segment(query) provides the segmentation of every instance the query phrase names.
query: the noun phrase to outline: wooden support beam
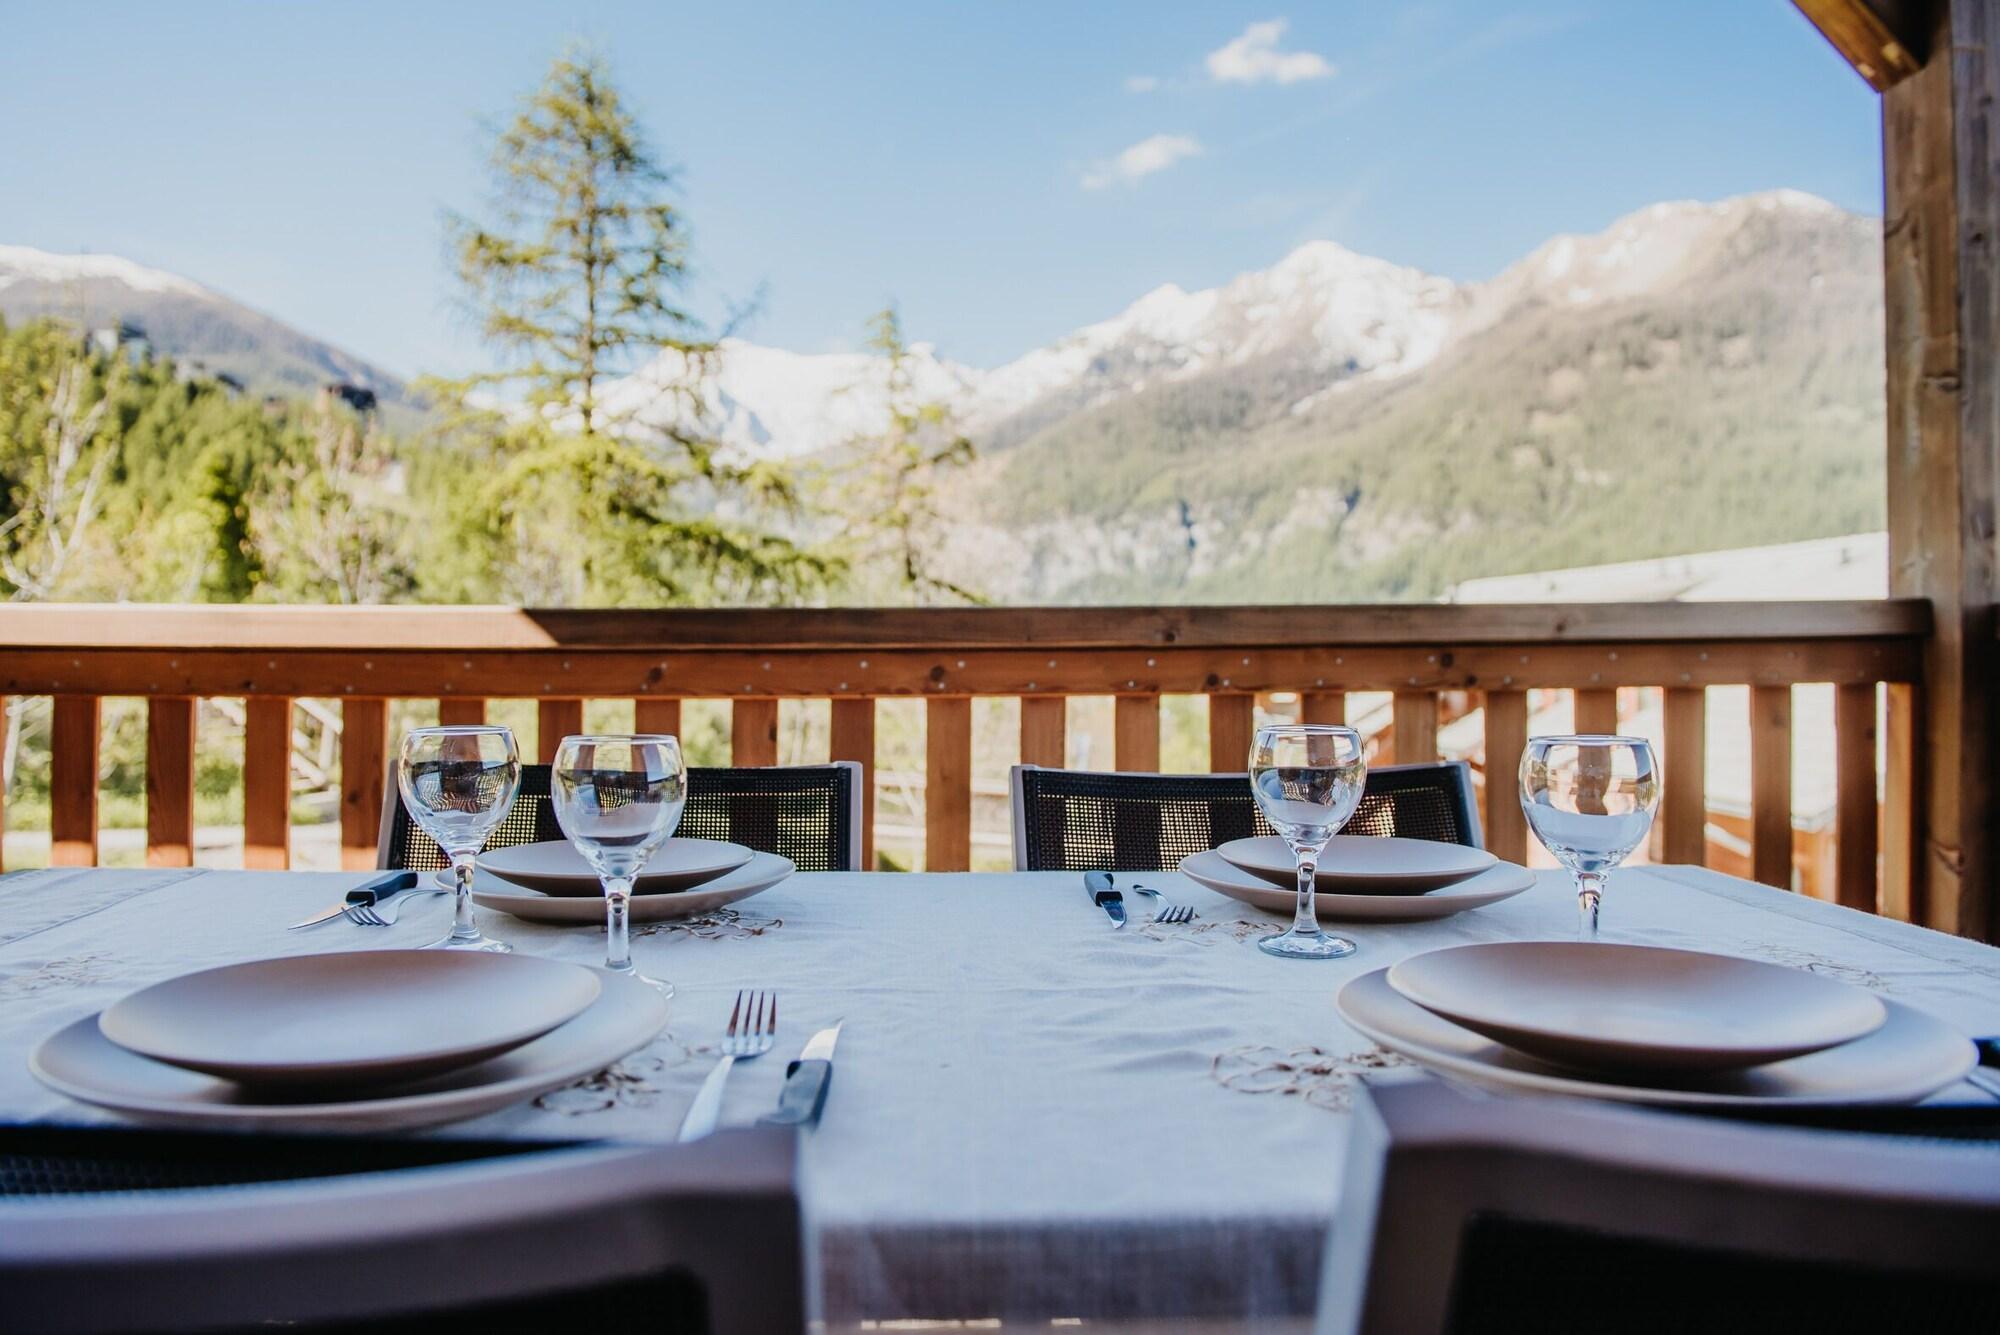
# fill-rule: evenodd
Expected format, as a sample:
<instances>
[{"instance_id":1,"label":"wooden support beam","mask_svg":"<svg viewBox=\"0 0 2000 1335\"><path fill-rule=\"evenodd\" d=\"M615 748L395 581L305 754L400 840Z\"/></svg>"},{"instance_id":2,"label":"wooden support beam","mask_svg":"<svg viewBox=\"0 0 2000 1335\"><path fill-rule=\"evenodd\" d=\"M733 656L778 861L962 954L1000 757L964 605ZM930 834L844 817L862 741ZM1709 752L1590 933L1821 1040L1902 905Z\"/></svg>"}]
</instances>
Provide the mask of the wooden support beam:
<instances>
[{"instance_id":1,"label":"wooden support beam","mask_svg":"<svg viewBox=\"0 0 2000 1335\"><path fill-rule=\"evenodd\" d=\"M1392 709L1393 729L1393 762L1399 764L1435 762L1438 757L1438 711L1436 695L1429 691L1399 691L1394 692Z\"/></svg>"},{"instance_id":2,"label":"wooden support beam","mask_svg":"<svg viewBox=\"0 0 2000 1335\"><path fill-rule=\"evenodd\" d=\"M1304 723L1341 725L1347 722L1346 711L1347 707L1345 691L1305 691L1301 694L1300 721Z\"/></svg>"},{"instance_id":3,"label":"wooden support beam","mask_svg":"<svg viewBox=\"0 0 2000 1335\"><path fill-rule=\"evenodd\" d=\"M970 869L972 722L970 697L954 697L931 697L926 703L926 837L924 866L927 871L964 871Z\"/></svg>"},{"instance_id":4,"label":"wooden support beam","mask_svg":"<svg viewBox=\"0 0 2000 1335\"><path fill-rule=\"evenodd\" d=\"M283 870L289 866L289 835L291 778L292 701L285 697L258 696L246 699L244 779L245 868L263 870Z\"/></svg>"},{"instance_id":5,"label":"wooden support beam","mask_svg":"<svg viewBox=\"0 0 2000 1335\"><path fill-rule=\"evenodd\" d=\"M1921 0L1795 0L1798 9L1876 91L1883 92L1921 68L1924 37L1915 16Z\"/></svg>"},{"instance_id":6,"label":"wooden support beam","mask_svg":"<svg viewBox=\"0 0 2000 1335\"><path fill-rule=\"evenodd\" d=\"M1835 899L1845 906L1873 912L1877 907L1877 693L1874 687L1845 685L1835 688L1836 792L1836 852Z\"/></svg>"},{"instance_id":7,"label":"wooden support beam","mask_svg":"<svg viewBox=\"0 0 2000 1335\"><path fill-rule=\"evenodd\" d=\"M1920 869L1921 846L1917 837L1920 819L1916 798L1920 769L1914 748L1923 730L1918 711L1919 697L1917 687L1902 683L1886 684L1881 851L1881 882L1878 900L1880 913L1904 922L1914 921L1914 883Z\"/></svg>"},{"instance_id":8,"label":"wooden support beam","mask_svg":"<svg viewBox=\"0 0 2000 1335\"><path fill-rule=\"evenodd\" d=\"M1616 735L1618 731L1618 701L1616 688L1591 688L1573 690L1573 728L1576 733L1594 735Z\"/></svg>"},{"instance_id":9,"label":"wooden support beam","mask_svg":"<svg viewBox=\"0 0 2000 1335\"><path fill-rule=\"evenodd\" d=\"M779 703L776 698L737 698L732 705L731 746L732 764L741 767L775 766L778 762Z\"/></svg>"},{"instance_id":10,"label":"wooden support beam","mask_svg":"<svg viewBox=\"0 0 2000 1335\"><path fill-rule=\"evenodd\" d=\"M98 804L101 697L58 694L53 700L51 732L51 866L95 866L97 861Z\"/></svg>"},{"instance_id":11,"label":"wooden support beam","mask_svg":"<svg viewBox=\"0 0 2000 1335\"><path fill-rule=\"evenodd\" d=\"M1059 696L1025 696L1020 698L1020 763L1051 768L1064 768L1067 758L1067 699Z\"/></svg>"},{"instance_id":12,"label":"wooden support beam","mask_svg":"<svg viewBox=\"0 0 2000 1335\"><path fill-rule=\"evenodd\" d=\"M1485 834L1488 849L1505 860L1520 863L1527 859L1529 833L1520 803L1519 766L1528 738L1528 716L1526 692L1511 690L1489 690L1484 695L1484 718Z\"/></svg>"},{"instance_id":13,"label":"wooden support beam","mask_svg":"<svg viewBox=\"0 0 2000 1335\"><path fill-rule=\"evenodd\" d=\"M643 734L658 734L679 737L681 731L682 701L674 698L639 698L634 700L634 727L636 732Z\"/></svg>"},{"instance_id":14,"label":"wooden support beam","mask_svg":"<svg viewBox=\"0 0 2000 1335\"><path fill-rule=\"evenodd\" d=\"M380 824L387 774L389 729L388 700L349 698L343 701L341 741L341 864L344 869L357 870L375 867Z\"/></svg>"},{"instance_id":15,"label":"wooden support beam","mask_svg":"<svg viewBox=\"0 0 2000 1335\"><path fill-rule=\"evenodd\" d=\"M1660 816L1662 824L1662 855L1664 862L1700 865L1706 861L1706 691L1702 688L1675 687L1664 690L1664 755L1660 758L1664 791Z\"/></svg>"},{"instance_id":16,"label":"wooden support beam","mask_svg":"<svg viewBox=\"0 0 2000 1335\"><path fill-rule=\"evenodd\" d=\"M1918 870L1910 891L1915 920L1938 929L1987 940L2000 939L2000 853L1993 826L2000 785L2000 724L1993 687L2000 671L1993 610L2000 593L1994 533L2000 486L2000 271L1993 252L2000 239L2000 5L1987 0L1940 0L1932 6L1925 65L1884 94L1884 238L1888 436L1887 505L1892 594L1929 599L1934 632L1926 647L1917 738L1899 737L1905 713L1891 711L1890 755L1909 749L1917 758ZM1889 903L1901 897L1892 869Z\"/></svg>"},{"instance_id":17,"label":"wooden support beam","mask_svg":"<svg viewBox=\"0 0 2000 1335\"><path fill-rule=\"evenodd\" d=\"M198 702L190 697L153 697L147 701L146 784L147 841L145 859L147 867L187 867L193 865L195 820L194 799L195 751Z\"/></svg>"},{"instance_id":18,"label":"wooden support beam","mask_svg":"<svg viewBox=\"0 0 2000 1335\"><path fill-rule=\"evenodd\" d=\"M539 699L537 710L537 753L541 764L552 764L563 737L583 734L583 700L578 698Z\"/></svg>"},{"instance_id":19,"label":"wooden support beam","mask_svg":"<svg viewBox=\"0 0 2000 1335\"><path fill-rule=\"evenodd\" d=\"M1157 772L1159 768L1160 746L1160 701L1158 695L1120 695L1115 698L1114 715L1114 766L1119 771Z\"/></svg>"},{"instance_id":20,"label":"wooden support beam","mask_svg":"<svg viewBox=\"0 0 2000 1335\"><path fill-rule=\"evenodd\" d=\"M0 761L0 873L5 871L4 845L6 825L6 800L7 796L4 761ZM10 720L10 702L6 696L0 694L0 758L5 756Z\"/></svg>"},{"instance_id":21,"label":"wooden support beam","mask_svg":"<svg viewBox=\"0 0 2000 1335\"><path fill-rule=\"evenodd\" d=\"M874 833L876 801L876 701L843 698L830 701L830 759L834 761L854 761L861 765L861 785L862 829L859 868L867 871L875 868Z\"/></svg>"},{"instance_id":22,"label":"wooden support beam","mask_svg":"<svg viewBox=\"0 0 2000 1335\"><path fill-rule=\"evenodd\" d=\"M440 726L466 726L481 725L486 722L487 702L484 698L468 697L441 697L438 701L438 718Z\"/></svg>"},{"instance_id":23,"label":"wooden support beam","mask_svg":"<svg viewBox=\"0 0 2000 1335\"><path fill-rule=\"evenodd\" d=\"M1792 885L1792 695L1791 687L1753 687L1750 692L1752 878L1769 885L1789 889Z\"/></svg>"},{"instance_id":24,"label":"wooden support beam","mask_svg":"<svg viewBox=\"0 0 2000 1335\"><path fill-rule=\"evenodd\" d=\"M1254 713L1255 697L1247 694L1212 694L1208 696L1209 714L1209 760L1211 773L1236 773L1246 771L1254 729Z\"/></svg>"}]
</instances>

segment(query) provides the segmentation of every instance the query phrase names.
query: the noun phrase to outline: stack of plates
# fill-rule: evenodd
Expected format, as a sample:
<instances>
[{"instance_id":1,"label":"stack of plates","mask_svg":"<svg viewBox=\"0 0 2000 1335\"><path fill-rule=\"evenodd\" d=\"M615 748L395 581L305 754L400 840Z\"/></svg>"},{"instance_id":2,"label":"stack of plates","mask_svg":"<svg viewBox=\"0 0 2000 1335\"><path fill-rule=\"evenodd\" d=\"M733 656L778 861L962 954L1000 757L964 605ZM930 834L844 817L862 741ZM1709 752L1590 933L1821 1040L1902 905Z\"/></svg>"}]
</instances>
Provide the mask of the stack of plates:
<instances>
[{"instance_id":1,"label":"stack of plates","mask_svg":"<svg viewBox=\"0 0 2000 1335\"><path fill-rule=\"evenodd\" d=\"M1441 1072L1495 1087L1683 1107L1896 1103L1917 1101L1959 1080L1978 1059L1970 1040L1926 1014L1830 978L1760 961L1681 950L1591 942L1505 942L1455 947L1419 955L1348 982L1338 996L1339 1011L1353 1027L1382 1046Z\"/></svg>"},{"instance_id":2,"label":"stack of plates","mask_svg":"<svg viewBox=\"0 0 2000 1335\"><path fill-rule=\"evenodd\" d=\"M1532 887L1535 877L1526 868L1502 862L1485 850L1425 840L1363 836L1335 836L1324 850L1316 871L1316 905L1321 919L1332 921L1416 921L1437 918L1503 900ZM1289 847L1278 837L1239 839L1182 860L1178 868L1196 882L1232 898L1275 913L1292 914L1296 896L1296 865Z\"/></svg>"},{"instance_id":3,"label":"stack of plates","mask_svg":"<svg viewBox=\"0 0 2000 1335\"><path fill-rule=\"evenodd\" d=\"M400 950L335 953L258 961L202 971L144 989L47 1037L30 1056L30 1069L43 1083L68 1096L160 1124L211 1128L376 1131L416 1127L480 1115L557 1088L601 1069L651 1041L667 1020L666 1002L654 989L633 978L532 956Z\"/></svg>"},{"instance_id":4,"label":"stack of plates","mask_svg":"<svg viewBox=\"0 0 2000 1335\"><path fill-rule=\"evenodd\" d=\"M674 838L658 850L636 880L630 910L632 921L642 923L699 915L736 902L776 885L797 870L789 859L721 841ZM550 841L489 850L480 855L472 899L481 906L537 922L604 924L601 879L570 842Z\"/></svg>"}]
</instances>

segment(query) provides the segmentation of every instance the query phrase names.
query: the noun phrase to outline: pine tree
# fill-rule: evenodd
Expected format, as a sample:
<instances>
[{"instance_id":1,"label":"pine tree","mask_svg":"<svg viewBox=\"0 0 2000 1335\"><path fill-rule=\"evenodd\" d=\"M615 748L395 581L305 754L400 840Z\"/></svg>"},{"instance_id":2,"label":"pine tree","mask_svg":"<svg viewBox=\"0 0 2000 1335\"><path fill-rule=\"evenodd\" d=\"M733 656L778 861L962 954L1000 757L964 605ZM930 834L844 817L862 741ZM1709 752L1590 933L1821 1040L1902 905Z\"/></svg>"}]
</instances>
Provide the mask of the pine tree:
<instances>
[{"instance_id":1,"label":"pine tree","mask_svg":"<svg viewBox=\"0 0 2000 1335\"><path fill-rule=\"evenodd\" d=\"M499 592L524 601L622 603L771 600L819 590L834 576L836 566L755 525L758 516L790 515L799 504L792 477L781 465L728 460L698 430L703 387L716 365L718 346L679 302L689 282L686 220L669 198L672 184L599 57L574 52L560 57L497 140L492 163L501 203L490 227L455 217L449 222L462 286L485 337L508 364L443 386L460 404L458 451L491 478L468 508L460 540L484 558L473 563L497 577ZM465 396L479 388L517 387L531 414L466 416ZM605 385L643 355L653 357L642 394L628 394L616 410L604 400Z\"/></svg>"}]
</instances>

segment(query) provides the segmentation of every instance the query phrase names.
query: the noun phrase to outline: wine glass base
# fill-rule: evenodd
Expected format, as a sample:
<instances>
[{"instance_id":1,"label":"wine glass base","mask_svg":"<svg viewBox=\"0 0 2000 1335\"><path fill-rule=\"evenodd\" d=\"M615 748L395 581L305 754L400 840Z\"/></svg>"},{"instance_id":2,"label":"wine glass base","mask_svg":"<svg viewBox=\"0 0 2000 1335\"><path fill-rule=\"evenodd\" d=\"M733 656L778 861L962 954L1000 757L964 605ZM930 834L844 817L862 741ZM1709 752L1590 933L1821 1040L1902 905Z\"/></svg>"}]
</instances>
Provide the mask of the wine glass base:
<instances>
[{"instance_id":1,"label":"wine glass base","mask_svg":"<svg viewBox=\"0 0 2000 1335\"><path fill-rule=\"evenodd\" d=\"M629 964L621 966L607 963L604 967L609 971L626 976L656 991L664 998L672 998L675 994L674 985L670 982L638 972L635 967Z\"/></svg>"},{"instance_id":2,"label":"wine glass base","mask_svg":"<svg viewBox=\"0 0 2000 1335\"><path fill-rule=\"evenodd\" d=\"M449 936L428 944L422 949L445 950L478 953L512 953L513 947L505 942L482 935L466 938Z\"/></svg>"},{"instance_id":3,"label":"wine glass base","mask_svg":"<svg viewBox=\"0 0 2000 1335\"><path fill-rule=\"evenodd\" d=\"M1357 947L1353 940L1318 932L1309 935L1289 931L1262 939L1257 943L1260 950L1280 958L1322 960L1342 958L1356 953Z\"/></svg>"}]
</instances>

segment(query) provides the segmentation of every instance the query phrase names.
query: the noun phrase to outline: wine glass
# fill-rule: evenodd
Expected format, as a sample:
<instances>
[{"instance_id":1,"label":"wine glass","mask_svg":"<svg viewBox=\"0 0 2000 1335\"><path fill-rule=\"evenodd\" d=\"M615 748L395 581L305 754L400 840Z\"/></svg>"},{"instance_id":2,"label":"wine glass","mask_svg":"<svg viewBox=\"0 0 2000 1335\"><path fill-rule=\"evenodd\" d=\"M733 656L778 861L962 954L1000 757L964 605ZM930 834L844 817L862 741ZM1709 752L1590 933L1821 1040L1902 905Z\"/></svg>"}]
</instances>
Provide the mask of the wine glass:
<instances>
[{"instance_id":1,"label":"wine glass","mask_svg":"<svg viewBox=\"0 0 2000 1335\"><path fill-rule=\"evenodd\" d=\"M1661 793L1660 769L1649 741L1643 738L1601 735L1533 737L1524 751L1519 772L1522 805L1529 825L1554 858L1573 875L1579 898L1581 940L1597 938L1599 904L1608 873L1619 864L1647 837Z\"/></svg>"},{"instance_id":2,"label":"wine glass","mask_svg":"<svg viewBox=\"0 0 2000 1335\"><path fill-rule=\"evenodd\" d=\"M1321 932L1315 912L1316 866L1323 848L1354 814L1363 794L1366 766L1362 739L1354 729L1338 725L1276 724L1257 730L1248 762L1254 797L1267 819L1290 846L1297 863L1298 888L1294 924L1288 931L1259 941L1261 950L1289 959L1333 959L1351 954L1357 949L1353 941Z\"/></svg>"},{"instance_id":3,"label":"wine glass","mask_svg":"<svg viewBox=\"0 0 2000 1335\"><path fill-rule=\"evenodd\" d=\"M456 885L454 922L450 934L426 948L505 953L512 947L483 934L473 916L470 897L476 856L513 805L520 785L520 760L513 733L503 726L469 725L411 729L402 740L396 779L404 805L421 829L434 840L450 860Z\"/></svg>"},{"instance_id":4,"label":"wine glass","mask_svg":"<svg viewBox=\"0 0 2000 1335\"><path fill-rule=\"evenodd\" d=\"M552 771L552 795L559 826L599 875L607 905L607 969L633 973L629 944L629 900L636 875L677 826L686 800L686 770L677 738L666 735L566 736L558 749ZM672 986L656 979L642 979L670 996Z\"/></svg>"}]
</instances>

